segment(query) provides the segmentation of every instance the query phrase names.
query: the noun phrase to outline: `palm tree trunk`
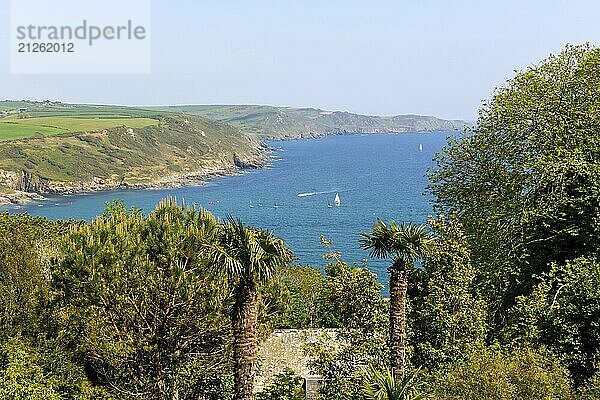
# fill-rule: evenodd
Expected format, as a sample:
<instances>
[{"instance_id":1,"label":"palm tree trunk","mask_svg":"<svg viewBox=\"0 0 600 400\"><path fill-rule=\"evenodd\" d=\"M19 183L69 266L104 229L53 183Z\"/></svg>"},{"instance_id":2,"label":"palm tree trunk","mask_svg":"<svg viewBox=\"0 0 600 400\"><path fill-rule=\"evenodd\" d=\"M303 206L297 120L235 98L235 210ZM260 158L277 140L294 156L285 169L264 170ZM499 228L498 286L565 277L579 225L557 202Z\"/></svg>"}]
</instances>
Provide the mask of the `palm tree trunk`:
<instances>
[{"instance_id":1,"label":"palm tree trunk","mask_svg":"<svg viewBox=\"0 0 600 400\"><path fill-rule=\"evenodd\" d=\"M258 291L255 281L241 281L237 289L236 298L232 316L233 330L234 384L235 400L254 400L254 366L256 358L257 348L257 299Z\"/></svg>"},{"instance_id":2,"label":"palm tree trunk","mask_svg":"<svg viewBox=\"0 0 600 400\"><path fill-rule=\"evenodd\" d=\"M401 382L405 374L406 352L406 318L408 279L408 271L405 260L396 260L389 270L390 274L390 279L389 283L390 291L390 354L391 366L396 382Z\"/></svg>"}]
</instances>

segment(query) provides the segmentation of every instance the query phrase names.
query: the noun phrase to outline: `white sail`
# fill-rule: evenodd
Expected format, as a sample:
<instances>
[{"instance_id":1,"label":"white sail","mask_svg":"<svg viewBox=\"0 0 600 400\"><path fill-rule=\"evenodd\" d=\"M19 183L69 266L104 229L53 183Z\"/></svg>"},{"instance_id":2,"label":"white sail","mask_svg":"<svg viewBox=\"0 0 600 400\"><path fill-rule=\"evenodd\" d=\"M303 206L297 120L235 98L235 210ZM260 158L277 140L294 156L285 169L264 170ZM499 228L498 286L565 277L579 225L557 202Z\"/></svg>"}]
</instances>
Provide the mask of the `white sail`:
<instances>
[{"instance_id":1,"label":"white sail","mask_svg":"<svg viewBox=\"0 0 600 400\"><path fill-rule=\"evenodd\" d=\"M341 202L339 195L339 193L336 193L335 200L334 198L334 203L336 206L340 206Z\"/></svg>"}]
</instances>

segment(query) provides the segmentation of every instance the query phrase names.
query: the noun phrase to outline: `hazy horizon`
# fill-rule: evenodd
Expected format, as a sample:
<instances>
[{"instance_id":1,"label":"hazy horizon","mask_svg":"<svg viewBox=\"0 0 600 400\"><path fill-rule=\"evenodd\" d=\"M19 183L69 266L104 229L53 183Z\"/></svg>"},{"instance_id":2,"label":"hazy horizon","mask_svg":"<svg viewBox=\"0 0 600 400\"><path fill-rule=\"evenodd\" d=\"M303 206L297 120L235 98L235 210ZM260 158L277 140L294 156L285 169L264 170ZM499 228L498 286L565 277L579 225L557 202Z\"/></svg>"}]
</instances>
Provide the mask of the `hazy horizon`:
<instances>
[{"instance_id":1,"label":"hazy horizon","mask_svg":"<svg viewBox=\"0 0 600 400\"><path fill-rule=\"evenodd\" d=\"M475 120L482 100L489 98L495 88L514 75L514 70L523 69L561 50L568 43L598 43L597 21L600 16L600 5L592 0L519 2L512 0L490 5L468 0L442 4L432 1L415 2L383 1L368 4L356 1L302 2L185 1L169 2L154 0L152 4L151 44L152 48L151 73L138 75L24 75L10 73L10 5L8 1L0 2L0 52L7 55L0 59L0 99L55 100L72 103L130 105L233 104L255 104L288 107L306 107L373 115L419 114L448 119Z\"/></svg>"}]
</instances>

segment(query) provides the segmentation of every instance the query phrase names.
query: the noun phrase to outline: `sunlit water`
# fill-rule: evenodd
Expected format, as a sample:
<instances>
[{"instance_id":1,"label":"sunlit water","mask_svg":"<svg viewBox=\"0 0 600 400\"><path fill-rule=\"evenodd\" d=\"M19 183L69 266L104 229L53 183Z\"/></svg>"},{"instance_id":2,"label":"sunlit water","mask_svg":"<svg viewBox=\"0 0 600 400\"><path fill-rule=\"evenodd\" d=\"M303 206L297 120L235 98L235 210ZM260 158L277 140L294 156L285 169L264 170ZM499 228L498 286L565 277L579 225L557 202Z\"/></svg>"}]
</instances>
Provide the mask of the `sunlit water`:
<instances>
[{"instance_id":1,"label":"sunlit water","mask_svg":"<svg viewBox=\"0 0 600 400\"><path fill-rule=\"evenodd\" d=\"M230 214L241 219L246 223L272 230L279 236L284 238L295 253L298 263L322 267L326 264L322 257L324 251L319 240L321 234L334 241L333 248L342 253L344 261L361 263L369 254L360 249L358 233L369 230L378 217L422 224L431 213L430 199L423 194L427 183L425 175L435 153L444 146L448 133L409 133L397 135L371 135L331 136L321 139L269 143L276 148L270 168L246 172L242 175L216 179L203 186L158 190L115 191L81 195L52 197L45 201L25 205L23 210L15 210L14 206L8 207L11 211L22 212L54 219L91 219L102 212L106 203L116 199L122 199L127 206L136 206L148 212L163 198L170 195L208 209L221 218ZM379 260L368 260L368 266L377 273L383 283L386 278L385 269L389 263ZM340 195L341 206L334 206L335 193Z\"/></svg>"}]
</instances>

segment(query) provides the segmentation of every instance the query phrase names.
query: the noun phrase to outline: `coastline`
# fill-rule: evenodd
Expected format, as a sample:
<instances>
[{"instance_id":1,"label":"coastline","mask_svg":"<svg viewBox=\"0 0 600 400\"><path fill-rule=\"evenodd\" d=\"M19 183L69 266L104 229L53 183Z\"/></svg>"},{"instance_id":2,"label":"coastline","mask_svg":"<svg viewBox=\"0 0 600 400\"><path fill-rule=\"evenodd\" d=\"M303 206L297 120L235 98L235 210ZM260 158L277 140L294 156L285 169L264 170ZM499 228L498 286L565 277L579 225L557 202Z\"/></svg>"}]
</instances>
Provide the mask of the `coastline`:
<instances>
[{"instance_id":1,"label":"coastline","mask_svg":"<svg viewBox=\"0 0 600 400\"><path fill-rule=\"evenodd\" d=\"M115 190L135 190L176 188L184 186L201 186L209 180L227 176L234 176L244 172L244 170L266 168L269 164L273 148L264 142L271 141L319 140L328 136L404 134L411 131L396 131L358 130L354 132L341 130L332 132L318 132L307 134L290 135L273 138L264 138L256 148L256 153L242 158L233 152L232 164L222 162L218 165L205 167L199 170L162 177L148 182L133 183L129 182L116 182L97 177L88 182L58 182L46 181L32 185L32 190L28 191L13 189L12 193L0 193L0 206L25 204L34 201L42 201L46 199L45 195L68 195L101 192ZM22 176L19 180L31 182L31 176ZM446 131L414 131L418 133L445 132Z\"/></svg>"},{"instance_id":2,"label":"coastline","mask_svg":"<svg viewBox=\"0 0 600 400\"><path fill-rule=\"evenodd\" d=\"M33 191L14 190L10 193L0 193L0 206L25 204L34 201L42 201L47 199L44 195L68 195L101 192L115 190L134 190L155 189L176 188L184 186L201 186L210 180L222 177L239 175L245 170L258 169L267 167L271 158L272 148L263 144L258 149L258 153L248 157L241 158L237 154L233 153L233 162L229 164L222 163L215 166L208 166L196 171L162 177L148 182L137 183L125 182L112 182L96 177L88 182L71 183L63 182L45 182L43 190Z\"/></svg>"}]
</instances>

